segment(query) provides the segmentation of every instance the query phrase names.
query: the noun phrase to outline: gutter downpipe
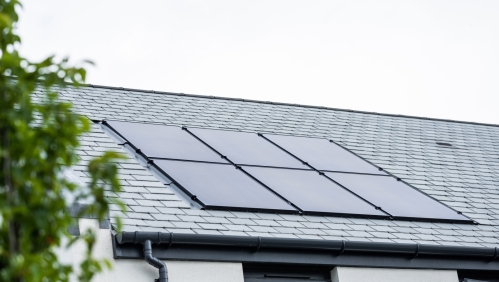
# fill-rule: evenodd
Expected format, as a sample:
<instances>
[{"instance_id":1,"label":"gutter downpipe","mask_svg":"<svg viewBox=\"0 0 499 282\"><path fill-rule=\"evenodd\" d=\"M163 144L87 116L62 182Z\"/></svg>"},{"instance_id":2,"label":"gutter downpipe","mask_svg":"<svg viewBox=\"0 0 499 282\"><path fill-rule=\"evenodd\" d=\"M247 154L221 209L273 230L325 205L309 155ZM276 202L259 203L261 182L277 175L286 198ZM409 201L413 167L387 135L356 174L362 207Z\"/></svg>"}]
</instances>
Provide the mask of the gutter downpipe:
<instances>
[{"instance_id":1,"label":"gutter downpipe","mask_svg":"<svg viewBox=\"0 0 499 282\"><path fill-rule=\"evenodd\" d=\"M151 240L145 240L141 243L143 243L144 256L146 261L151 265L156 268L158 268L159 274L159 278L154 280L156 281L154 282L168 282L168 275L166 266L164 262L152 256L152 251Z\"/></svg>"}]
</instances>

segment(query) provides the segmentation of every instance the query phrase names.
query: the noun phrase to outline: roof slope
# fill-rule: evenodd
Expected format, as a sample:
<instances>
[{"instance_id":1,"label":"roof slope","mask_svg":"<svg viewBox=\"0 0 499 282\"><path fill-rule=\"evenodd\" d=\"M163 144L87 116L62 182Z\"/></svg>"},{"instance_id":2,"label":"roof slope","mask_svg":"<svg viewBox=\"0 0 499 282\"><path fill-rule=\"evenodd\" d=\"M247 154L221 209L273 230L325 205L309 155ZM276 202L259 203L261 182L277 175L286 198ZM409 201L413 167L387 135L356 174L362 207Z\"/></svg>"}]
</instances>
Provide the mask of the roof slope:
<instances>
[{"instance_id":1,"label":"roof slope","mask_svg":"<svg viewBox=\"0 0 499 282\"><path fill-rule=\"evenodd\" d=\"M125 192L119 195L109 194L110 199L120 197L127 205L130 211L124 219L125 231L141 230L186 233L219 234L251 236L306 238L320 239L476 246L499 247L499 126L390 115L301 106L167 93L158 93L112 88L87 86L79 89L68 89L61 91L61 98L73 102L78 112L96 120L108 119L238 130L252 132L261 132L329 138L335 141L428 194L476 221L480 225L379 220L351 218L220 211L205 211L192 208L133 158L121 162L121 177ZM123 150L96 124L91 133L83 137L80 155L83 163L75 167L78 175L85 181L84 162L106 149ZM453 143L453 147L439 146L436 142Z\"/></svg>"}]
</instances>

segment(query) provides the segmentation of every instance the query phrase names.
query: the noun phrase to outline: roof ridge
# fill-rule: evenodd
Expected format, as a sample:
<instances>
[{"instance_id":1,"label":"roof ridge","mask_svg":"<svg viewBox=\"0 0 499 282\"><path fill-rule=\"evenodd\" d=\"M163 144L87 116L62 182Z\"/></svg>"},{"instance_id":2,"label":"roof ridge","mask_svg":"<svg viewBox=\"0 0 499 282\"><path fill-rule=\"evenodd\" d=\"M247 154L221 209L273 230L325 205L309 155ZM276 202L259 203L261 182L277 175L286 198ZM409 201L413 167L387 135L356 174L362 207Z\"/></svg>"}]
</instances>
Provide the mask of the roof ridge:
<instances>
[{"instance_id":1,"label":"roof ridge","mask_svg":"<svg viewBox=\"0 0 499 282\"><path fill-rule=\"evenodd\" d=\"M216 96L212 96L196 94L190 94L173 92L163 91L149 90L120 87L91 84L81 84L81 86L86 87L109 89L117 90L132 91L156 94L170 95L192 97L209 99L213 99L259 103L264 104L288 106L319 109L339 111L375 115L406 118L427 120L457 123L469 124L487 126L499 127L499 124L485 123L467 121L447 119L433 118L428 117L394 114L373 112L338 108L311 105L307 105L291 103L277 102L257 100Z\"/></svg>"}]
</instances>

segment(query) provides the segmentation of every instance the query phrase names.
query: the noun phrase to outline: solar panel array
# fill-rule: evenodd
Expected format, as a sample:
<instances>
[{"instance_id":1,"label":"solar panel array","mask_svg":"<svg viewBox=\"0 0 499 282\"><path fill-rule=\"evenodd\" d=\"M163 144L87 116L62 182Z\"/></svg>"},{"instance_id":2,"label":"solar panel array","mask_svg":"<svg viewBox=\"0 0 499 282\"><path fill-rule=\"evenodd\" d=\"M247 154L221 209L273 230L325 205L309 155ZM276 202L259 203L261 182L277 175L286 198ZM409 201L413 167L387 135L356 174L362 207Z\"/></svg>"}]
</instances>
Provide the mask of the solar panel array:
<instances>
[{"instance_id":1,"label":"solar panel array","mask_svg":"<svg viewBox=\"0 0 499 282\"><path fill-rule=\"evenodd\" d=\"M208 209L248 210L274 212L314 214L330 214L361 217L412 219L436 221L469 221L469 219L394 177L349 151L329 140L316 138L262 134L222 130L192 128L106 120L105 124L134 148L170 179L192 199Z\"/></svg>"}]
</instances>

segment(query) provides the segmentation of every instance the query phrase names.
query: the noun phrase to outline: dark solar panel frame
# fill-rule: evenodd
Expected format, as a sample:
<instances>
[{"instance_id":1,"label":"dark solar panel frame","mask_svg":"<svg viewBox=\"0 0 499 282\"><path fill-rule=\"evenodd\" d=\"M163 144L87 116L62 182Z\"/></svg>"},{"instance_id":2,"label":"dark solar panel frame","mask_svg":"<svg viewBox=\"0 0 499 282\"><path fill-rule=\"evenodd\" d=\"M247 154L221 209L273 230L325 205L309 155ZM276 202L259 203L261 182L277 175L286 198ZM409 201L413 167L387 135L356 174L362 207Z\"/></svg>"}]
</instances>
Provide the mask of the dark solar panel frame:
<instances>
[{"instance_id":1,"label":"dark solar panel frame","mask_svg":"<svg viewBox=\"0 0 499 282\"><path fill-rule=\"evenodd\" d=\"M455 212L463 217L467 219L468 220L448 220L440 218L418 218L404 217L400 217L394 216L395 219L412 220L416 221L420 221L426 219L428 219L432 221L446 222L469 223L477 224L479 223L475 221L464 215L462 212L458 211L444 203L436 199L430 195L421 190L416 188L407 182L403 180L402 179L390 174L390 176L394 178L398 181L410 187L410 189L414 189L415 191L420 193L434 201L442 205Z\"/></svg>"},{"instance_id":2,"label":"dark solar panel frame","mask_svg":"<svg viewBox=\"0 0 499 282\"><path fill-rule=\"evenodd\" d=\"M121 134L104 120L102 123L112 130L112 132L125 141L125 143L119 145L128 145L139 155L146 160L147 164L151 165L155 170L163 174L167 178L180 190L184 193L192 200L206 209L221 209L228 210L251 211L261 211L266 209L257 208L253 209L249 208L229 207L223 206L212 206L204 203L187 189L186 189L178 182L156 164L155 165L154 160L164 160L181 161L197 163L232 165L254 180L272 193L286 202L298 211L294 212L285 210L267 210L273 212L277 211L285 213L300 213L304 212L291 202L275 191L264 185L244 170L238 165L234 163L215 149L189 131L187 127L183 126L181 128L219 155L228 162L224 163L212 162L207 161L185 160L174 159L170 158L150 157L143 153L143 152L130 142ZM300 169L298 168L290 168L293 169Z\"/></svg>"},{"instance_id":3,"label":"dark solar panel frame","mask_svg":"<svg viewBox=\"0 0 499 282\"><path fill-rule=\"evenodd\" d=\"M345 186L338 182L333 179L326 174L325 171L318 171L320 175L321 175L326 178L330 181L336 184L353 194L365 201L369 203L375 207L376 209L381 211L385 213L389 216L390 219L393 219L393 215L384 210L379 206L366 199L360 195L349 189ZM387 177L382 175L365 174L363 175L369 175L376 176ZM350 174L360 174L358 173L347 173Z\"/></svg>"},{"instance_id":4,"label":"dark solar panel frame","mask_svg":"<svg viewBox=\"0 0 499 282\"><path fill-rule=\"evenodd\" d=\"M177 187L186 194L187 194L190 199L196 202L201 205L203 209L214 210L242 211L253 211L257 212L262 211L274 213L276 212L288 214L302 214L303 212L301 209L288 200L278 193L266 186L245 171L239 166L228 163L211 163L211 164L224 165L234 167L239 170L245 175L270 192L280 198L283 202L288 204L296 210L271 209L261 208L253 208L249 207L245 208L240 207L226 206L210 205L205 203L194 194L184 187L169 174L162 169L159 165L154 162L154 160L149 160L148 163L152 166L158 171L162 173ZM200 162L184 160L173 160L171 161L187 162L196 163L200 163ZM205 163L210 164L209 162L202 162Z\"/></svg>"},{"instance_id":5,"label":"dark solar panel frame","mask_svg":"<svg viewBox=\"0 0 499 282\"><path fill-rule=\"evenodd\" d=\"M380 177L391 178L401 183L405 184L408 188L420 193L436 203L441 205L467 219L460 220L458 219L446 219L437 217L433 218L427 217L420 217L398 216L394 215L385 210L382 207L374 205L379 209L389 215L391 219L400 220L406 220L424 222L433 222L456 223L471 223L476 224L476 222L471 219L460 212L439 201L422 191L414 187L408 183L404 181L399 178L392 175L380 175L362 174L376 177ZM372 203L371 202L348 188L339 182L330 177L325 173L323 175L330 180L363 199L368 202ZM331 172L338 174L351 174L353 173Z\"/></svg>"},{"instance_id":6,"label":"dark solar panel frame","mask_svg":"<svg viewBox=\"0 0 499 282\"><path fill-rule=\"evenodd\" d=\"M339 171L327 170L316 168L307 162L278 144L265 136L264 134L258 132L258 135L262 137L266 140L282 150L295 158L312 169L317 171L332 172L349 173L354 174L377 175L389 175L385 170L378 166L365 159L357 154L346 148L338 144L332 140L324 138L318 138L303 136L294 136L288 135L272 134L272 135L292 137L299 137L326 140L336 145L347 152L351 154L375 168L377 168L380 172L380 174L368 173L356 172L348 171Z\"/></svg>"},{"instance_id":7,"label":"dark solar panel frame","mask_svg":"<svg viewBox=\"0 0 499 282\"><path fill-rule=\"evenodd\" d=\"M330 142L338 146L351 154L355 156L374 167L378 168L378 170L386 175L388 175L388 172L383 169L383 168L379 166L374 164L368 160L359 155L351 150L334 141L331 139L326 139ZM379 175L383 176L383 174L377 174L363 173L353 172L349 172L347 173L360 174L375 175ZM334 172L336 171L323 170L323 171Z\"/></svg>"},{"instance_id":8,"label":"dark solar panel frame","mask_svg":"<svg viewBox=\"0 0 499 282\"><path fill-rule=\"evenodd\" d=\"M285 154L289 155L289 157L304 165L304 168L294 167L275 166L257 165L253 164L243 163L236 162L231 159L223 154L215 148L208 144L208 142L202 139L202 137L196 135L194 132L190 131L188 127L181 127L188 132L195 138L210 148L219 155L225 160L236 166L252 166L259 167L278 168L282 168L302 170L308 170L307 166L310 167L309 165L280 147L276 146L276 150L278 150ZM259 133L243 132L241 133L247 133L254 134L261 138L266 142L270 141ZM231 130L209 129L212 130L230 131ZM274 143L270 142L271 147L276 145ZM197 128L200 129L208 129L206 128ZM231 131L236 133L239 131ZM191 127L194 128L196 127Z\"/></svg>"},{"instance_id":9,"label":"dark solar panel frame","mask_svg":"<svg viewBox=\"0 0 499 282\"><path fill-rule=\"evenodd\" d=\"M330 212L308 211L303 210L300 206L294 203L278 193L269 186L246 170L244 170L244 167L250 167L246 165L240 168L242 170L256 181L268 189L272 191L287 201L293 206L300 211L301 214L312 215L331 216L331 215L347 217L360 218L385 219L391 218L391 215L385 211L379 208L375 205L348 189L327 177L326 175L321 172L312 169L305 171L317 172L320 177L324 177L329 180L336 184L342 188L347 192L359 198L359 200L366 202L366 204L370 205L381 212L387 215L374 215L360 214L350 213ZM269 167L255 166L253 167L270 168L279 169L294 170L291 168L279 168ZM303 170L302 168L298 170Z\"/></svg>"},{"instance_id":10,"label":"dark solar panel frame","mask_svg":"<svg viewBox=\"0 0 499 282\"><path fill-rule=\"evenodd\" d=\"M103 120L102 123L104 125L109 129L113 132L112 133L116 135L120 138L121 138L124 143L117 145L128 146L134 150L136 154L140 155L143 158L149 163L150 161L149 162L150 157L149 157L145 154L136 146L132 143L126 138L117 130L110 125L107 121L108 120Z\"/></svg>"},{"instance_id":11,"label":"dark solar panel frame","mask_svg":"<svg viewBox=\"0 0 499 282\"><path fill-rule=\"evenodd\" d=\"M234 163L215 149L193 134L184 126L181 128L184 130L217 154L227 162L216 162L189 160L184 160L165 158L150 157L146 155L138 148L128 141L125 137L106 122L106 120L102 120L101 123L111 130L110 131L125 142L118 145L128 145L151 166L156 170L172 181L175 186L203 209L214 210L224 210L247 211L294 214L327 215L332 215L345 216L355 218L388 218L383 216L379 217L372 215L346 214L343 213L339 214L327 212L306 212L302 210L296 205L263 183L246 171L239 165ZM244 173L297 210L296 212L287 210L280 210L256 208L245 208L221 206L211 206L204 203L181 185L154 163L154 159L161 160L168 160L218 164L225 165L232 165L239 169ZM384 170L381 171L386 175L365 173L340 171L318 170L291 153L270 140L260 133L258 135L275 146L325 177L366 202L376 207L377 206L336 181L327 176L325 172L352 174L368 175L382 177L389 177L394 178L427 197L436 202L459 214L469 220L463 220L434 218L406 217L394 216L381 208L379 209L390 217L394 219L429 222L437 222L473 224L477 224L476 222L449 206L437 200L390 173ZM380 168L348 149L338 144L332 140L326 139L375 167ZM248 166L275 168L279 167L264 166L258 165L243 165ZM285 168L293 170L308 170L300 168ZM165 124L155 124L159 126ZM286 136L294 137L289 135L281 135Z\"/></svg>"},{"instance_id":12,"label":"dark solar panel frame","mask_svg":"<svg viewBox=\"0 0 499 282\"><path fill-rule=\"evenodd\" d=\"M194 162L208 163L221 164L227 164L231 162L225 158L218 152L198 138L194 136L188 131L186 127L182 126L182 127L178 126L179 129L181 129L191 136L200 141L206 146L207 146L207 150L212 150L214 154L221 156L222 161L218 162L198 160L182 159L175 158L159 157L150 156L146 155L143 151L130 141L117 130L110 125L107 120L103 120L102 123L104 125L108 128L115 134L125 142L118 145L123 145L127 144L134 149L136 153L149 160L157 159L159 160L163 159L164 160L175 160L182 161L186 160ZM118 122L122 122L140 124L156 125L161 126L167 126L162 124L157 124L145 123L126 121L121 121L115 120Z\"/></svg>"}]
</instances>

